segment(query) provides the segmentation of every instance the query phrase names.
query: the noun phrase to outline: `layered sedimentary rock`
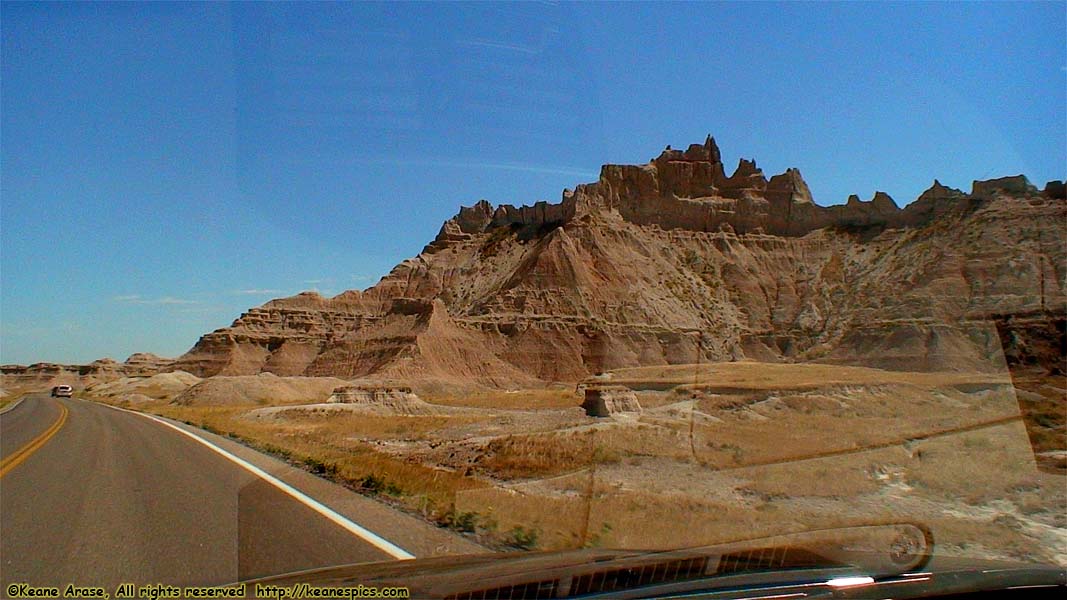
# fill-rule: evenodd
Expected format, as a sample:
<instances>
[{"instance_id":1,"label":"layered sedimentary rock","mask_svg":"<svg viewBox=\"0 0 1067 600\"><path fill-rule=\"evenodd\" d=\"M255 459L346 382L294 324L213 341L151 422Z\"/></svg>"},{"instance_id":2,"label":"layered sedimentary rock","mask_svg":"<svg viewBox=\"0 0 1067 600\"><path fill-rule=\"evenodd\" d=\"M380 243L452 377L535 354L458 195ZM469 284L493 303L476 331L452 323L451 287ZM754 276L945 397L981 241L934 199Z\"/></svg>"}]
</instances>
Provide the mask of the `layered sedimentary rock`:
<instances>
[{"instance_id":1,"label":"layered sedimentary rock","mask_svg":"<svg viewBox=\"0 0 1067 600\"><path fill-rule=\"evenodd\" d=\"M0 366L3 388L7 390L40 389L63 384L70 385L79 390L87 385L111 381L126 377L145 377L164 371L170 371L174 359L163 358L149 353L134 353L123 364L109 358L100 359L84 365L49 363L37 363L29 365L8 364Z\"/></svg>"},{"instance_id":2,"label":"layered sedimentary rock","mask_svg":"<svg viewBox=\"0 0 1067 600\"><path fill-rule=\"evenodd\" d=\"M168 371L173 363L175 359L161 357L151 353L134 353L125 360L122 369L126 376L130 377L143 376L150 376L164 371Z\"/></svg>"},{"instance_id":3,"label":"layered sedimentary rock","mask_svg":"<svg viewBox=\"0 0 1067 600\"><path fill-rule=\"evenodd\" d=\"M635 392L625 386L606 386L594 385L585 387L582 406L588 416L605 417L621 413L641 413L641 407Z\"/></svg>"},{"instance_id":4,"label":"layered sedimentary rock","mask_svg":"<svg viewBox=\"0 0 1067 600\"><path fill-rule=\"evenodd\" d=\"M970 193L935 183L904 209L881 191L867 202L853 196L843 205L819 207L797 169L767 178L753 160L744 160L727 176L718 147L711 137L682 151L669 148L646 165L604 165L598 181L564 191L561 203L494 207L484 200L460 210L420 254L399 264L374 287L329 298L310 293L272 301L243 315L230 326L208 334L172 366L198 375L272 373L475 382L500 387L574 381L611 368L724 360L827 361L899 369L1005 369L1003 323L1020 314L1038 320L1018 333L1044 331L1039 322L1063 320L1067 302L1067 207L1059 181L1037 190L1022 175L972 183Z\"/></svg>"},{"instance_id":5,"label":"layered sedimentary rock","mask_svg":"<svg viewBox=\"0 0 1067 600\"><path fill-rule=\"evenodd\" d=\"M334 389L328 401L330 403L365 403L370 404L383 403L393 400L403 401L417 398L411 388L405 385L381 383L383 384L361 384L342 386Z\"/></svg>"},{"instance_id":6,"label":"layered sedimentary rock","mask_svg":"<svg viewBox=\"0 0 1067 600\"><path fill-rule=\"evenodd\" d=\"M435 411L432 406L420 399L409 386L387 383L364 383L337 387L326 403L359 405L371 412L383 414L399 414L412 415L431 414Z\"/></svg>"}]
</instances>

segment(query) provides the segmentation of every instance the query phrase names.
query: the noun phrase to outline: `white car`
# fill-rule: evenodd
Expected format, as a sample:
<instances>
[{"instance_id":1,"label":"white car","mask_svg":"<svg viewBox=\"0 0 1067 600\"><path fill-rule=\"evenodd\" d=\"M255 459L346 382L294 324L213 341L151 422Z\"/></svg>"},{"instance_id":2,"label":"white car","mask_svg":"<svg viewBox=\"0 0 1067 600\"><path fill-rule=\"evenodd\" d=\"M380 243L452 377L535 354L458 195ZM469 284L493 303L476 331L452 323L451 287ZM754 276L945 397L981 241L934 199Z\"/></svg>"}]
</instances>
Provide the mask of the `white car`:
<instances>
[{"instance_id":1,"label":"white car","mask_svg":"<svg viewBox=\"0 0 1067 600\"><path fill-rule=\"evenodd\" d=\"M52 388L51 393L51 397L72 397L73 390L70 385L60 385Z\"/></svg>"}]
</instances>

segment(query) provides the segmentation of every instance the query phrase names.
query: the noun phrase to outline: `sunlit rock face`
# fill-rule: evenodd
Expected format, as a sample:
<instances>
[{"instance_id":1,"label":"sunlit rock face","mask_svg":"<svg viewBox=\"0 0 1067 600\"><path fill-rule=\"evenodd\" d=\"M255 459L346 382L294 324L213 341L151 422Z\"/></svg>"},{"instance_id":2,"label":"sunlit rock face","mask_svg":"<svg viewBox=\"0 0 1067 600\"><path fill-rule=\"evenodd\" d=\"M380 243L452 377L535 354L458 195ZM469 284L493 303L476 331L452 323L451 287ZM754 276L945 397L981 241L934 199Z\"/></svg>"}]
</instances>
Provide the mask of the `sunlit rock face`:
<instances>
[{"instance_id":1,"label":"sunlit rock face","mask_svg":"<svg viewBox=\"0 0 1067 600\"><path fill-rule=\"evenodd\" d=\"M371 414L394 415L423 415L434 414L435 410L433 406L423 401L406 385L384 382L369 382L338 387L333 392L327 402L329 404L342 404L355 405L363 411Z\"/></svg>"},{"instance_id":2,"label":"sunlit rock face","mask_svg":"<svg viewBox=\"0 0 1067 600\"><path fill-rule=\"evenodd\" d=\"M126 359L123 364L123 370L126 376L149 376L164 371L170 370L169 368L173 363L175 359L161 357L151 353L134 353Z\"/></svg>"},{"instance_id":3,"label":"sunlit rock face","mask_svg":"<svg viewBox=\"0 0 1067 600\"><path fill-rule=\"evenodd\" d=\"M584 400L582 406L588 416L605 417L625 413L641 413L641 407L635 392L631 389L621 386L587 386L584 392Z\"/></svg>"},{"instance_id":4,"label":"sunlit rock face","mask_svg":"<svg viewBox=\"0 0 1067 600\"><path fill-rule=\"evenodd\" d=\"M752 358L773 361L825 361L909 370L1004 370L1004 322L1026 323L1016 335L1054 330L1065 314L1067 210L1061 182L1049 182L1041 192L1021 176L974 182L970 193L935 183L903 209L882 191L866 202L853 195L843 205L819 206L797 168L767 178L753 160L742 159L729 176L712 137L683 151L669 148L645 165L604 165L598 181L564 191L561 202L494 206L484 200L460 209L418 256L402 262L372 288L325 298L311 292L276 300L246 312L230 326L205 334L189 352L167 367L201 375L271 373L474 383L498 388L574 381L611 368Z\"/></svg>"},{"instance_id":5,"label":"sunlit rock face","mask_svg":"<svg viewBox=\"0 0 1067 600\"><path fill-rule=\"evenodd\" d=\"M56 385L71 385L76 390L80 390L89 385L117 380L126 377L145 377L165 371L171 371L174 359L160 357L150 353L134 353L123 364L109 358L102 358L83 365L72 364L38 363L27 365L19 365L11 364L0 366L0 386L5 390L30 391L40 391Z\"/></svg>"}]
</instances>

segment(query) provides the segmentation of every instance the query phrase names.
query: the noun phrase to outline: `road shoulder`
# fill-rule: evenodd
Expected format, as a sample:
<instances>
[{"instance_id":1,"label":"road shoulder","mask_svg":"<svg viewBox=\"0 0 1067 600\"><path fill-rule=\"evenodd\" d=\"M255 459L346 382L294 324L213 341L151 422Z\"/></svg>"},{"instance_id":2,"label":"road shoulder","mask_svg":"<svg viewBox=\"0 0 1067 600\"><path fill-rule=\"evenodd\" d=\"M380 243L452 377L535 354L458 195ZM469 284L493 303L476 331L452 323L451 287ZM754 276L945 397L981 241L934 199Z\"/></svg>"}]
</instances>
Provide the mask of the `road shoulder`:
<instances>
[{"instance_id":1,"label":"road shoulder","mask_svg":"<svg viewBox=\"0 0 1067 600\"><path fill-rule=\"evenodd\" d=\"M0 415L6 414L6 413L11 411L21 404L25 396L21 396L10 403L0 408Z\"/></svg>"},{"instance_id":2,"label":"road shoulder","mask_svg":"<svg viewBox=\"0 0 1067 600\"><path fill-rule=\"evenodd\" d=\"M415 516L404 513L378 500L361 495L335 483L323 479L274 457L262 453L235 440L215 434L182 422L152 414L152 418L165 422L215 446L250 464L305 494L348 520L358 524L419 558L447 555L484 554L489 550L459 535L431 524ZM150 420L147 413L118 408L108 404L82 399L111 409L135 414L139 418Z\"/></svg>"}]
</instances>

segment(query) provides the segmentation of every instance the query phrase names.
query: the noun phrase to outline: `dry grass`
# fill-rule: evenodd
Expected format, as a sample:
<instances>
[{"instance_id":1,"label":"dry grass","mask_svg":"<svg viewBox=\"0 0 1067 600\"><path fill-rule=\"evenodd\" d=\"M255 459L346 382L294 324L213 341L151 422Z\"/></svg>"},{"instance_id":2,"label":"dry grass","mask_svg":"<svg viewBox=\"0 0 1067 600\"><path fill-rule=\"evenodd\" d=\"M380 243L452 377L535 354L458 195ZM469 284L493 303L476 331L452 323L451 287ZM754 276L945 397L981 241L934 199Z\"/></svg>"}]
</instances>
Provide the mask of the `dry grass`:
<instances>
[{"instance_id":1,"label":"dry grass","mask_svg":"<svg viewBox=\"0 0 1067 600\"><path fill-rule=\"evenodd\" d=\"M716 469L730 469L776 462L787 463L801 459L900 444L939 432L946 432L1012 416L998 401L966 402L961 392L956 399L960 404L952 411L930 411L930 395L914 390L889 389L878 395L853 394L854 406L835 414L826 410L809 410L802 399L783 397L780 402L754 407L744 402L725 411L714 406L712 401L698 403L698 410L722 418L719 423L697 422L693 426L691 439L689 422L644 415L637 424L615 424L535 435L510 435L498 437L473 450L477 455L471 462L480 473L503 480L553 476L585 468L595 461L614 460L635 456L692 459Z\"/></svg>"},{"instance_id":2,"label":"dry grass","mask_svg":"<svg viewBox=\"0 0 1067 600\"><path fill-rule=\"evenodd\" d=\"M592 430L587 431L523 436L506 436L494 439L485 445L475 464L481 473L503 480L548 477L583 469L593 464L617 462L621 457L620 449Z\"/></svg>"},{"instance_id":3,"label":"dry grass","mask_svg":"<svg viewBox=\"0 0 1067 600\"><path fill-rule=\"evenodd\" d=\"M729 402L724 409L717 398L698 402L698 411L714 414L722 420L717 423L698 422L694 425L692 446L697 460L718 468L732 468L772 462L781 462L902 444L934 434L950 432L1018 416L1015 401L1008 396L997 393L968 394L954 390L933 391L911 386L879 386L848 391L774 396L757 395L754 402Z\"/></svg>"},{"instance_id":4,"label":"dry grass","mask_svg":"<svg viewBox=\"0 0 1067 600\"><path fill-rule=\"evenodd\" d=\"M945 497L958 499L970 505L979 506L1010 495L1017 491L1034 489L1038 484L1038 475L1023 423L1015 422L956 435L933 438L916 443L911 451L922 458L908 470L907 484Z\"/></svg>"},{"instance_id":5,"label":"dry grass","mask_svg":"<svg viewBox=\"0 0 1067 600\"><path fill-rule=\"evenodd\" d=\"M199 407L160 403L137 408L199 426L210 431L240 439L261 450L277 455L355 489L385 494L392 497L406 508L432 519L441 519L453 508L456 492L487 486L483 482L455 473L404 461L381 453L354 434L361 426L382 436L404 436L412 432L433 430L437 417L401 417L387 418L343 417L334 421L326 419L306 419L295 423L252 420L243 416L250 407L218 406Z\"/></svg>"},{"instance_id":6,"label":"dry grass","mask_svg":"<svg viewBox=\"0 0 1067 600\"><path fill-rule=\"evenodd\" d=\"M580 436L564 434L547 434L531 436L507 436L494 439L485 445L476 463L479 471L500 479L519 479L552 476L577 470L585 467L590 464L598 450L593 444L591 436Z\"/></svg>"},{"instance_id":7,"label":"dry grass","mask_svg":"<svg viewBox=\"0 0 1067 600\"><path fill-rule=\"evenodd\" d=\"M539 495L527 495L496 487L489 487L473 490L466 490L456 495L456 512L475 515L481 529L500 534L512 531L518 526L537 532L538 547L542 549L572 548L581 546L581 534L586 504L582 497L547 497Z\"/></svg>"},{"instance_id":8,"label":"dry grass","mask_svg":"<svg viewBox=\"0 0 1067 600\"><path fill-rule=\"evenodd\" d=\"M758 509L739 503L714 502L691 496L656 495L642 492L612 493L606 491L597 497L590 511L593 516L588 530L598 536L592 541L598 545L611 547L659 549L699 546L857 523L835 514L805 514L768 504ZM683 527L675 526L684 523Z\"/></svg>"},{"instance_id":9,"label":"dry grass","mask_svg":"<svg viewBox=\"0 0 1067 600\"><path fill-rule=\"evenodd\" d=\"M491 419L486 415L439 416L433 415L408 415L396 416L365 414L333 414L318 412L304 412L294 411L286 414L283 420L278 420L277 424L287 429L295 427L309 430L326 439L402 440L409 441L418 441L431 439L434 433L446 428L481 423Z\"/></svg>"},{"instance_id":10,"label":"dry grass","mask_svg":"<svg viewBox=\"0 0 1067 600\"><path fill-rule=\"evenodd\" d=\"M610 372L612 384L641 386L650 384L706 386L752 390L801 389L841 385L864 385L907 384L927 387L974 383L1011 383L1008 374L920 372L885 371L871 368L809 363L805 364L765 363L750 361L691 365L672 365L619 369Z\"/></svg>"},{"instance_id":11,"label":"dry grass","mask_svg":"<svg viewBox=\"0 0 1067 600\"><path fill-rule=\"evenodd\" d=\"M909 465L907 453L899 448L891 448L852 457L818 460L806 465L799 465L795 463L767 465L759 468L742 470L741 474L750 480L746 484L739 486L738 490L766 502L781 498L794 497L846 499L877 492L882 487L878 479L884 472L888 478L895 465Z\"/></svg>"},{"instance_id":12,"label":"dry grass","mask_svg":"<svg viewBox=\"0 0 1067 600\"><path fill-rule=\"evenodd\" d=\"M4 384L0 380L0 387L4 393L0 400L9 403L27 394L36 393L49 393L50 386L46 387L42 385L18 385Z\"/></svg>"},{"instance_id":13,"label":"dry grass","mask_svg":"<svg viewBox=\"0 0 1067 600\"><path fill-rule=\"evenodd\" d=\"M727 502L690 495L621 489L595 480L592 486L586 486L578 494L549 496L493 488L468 491L457 496L457 509L483 514L496 530L507 531L519 526L532 528L538 532L542 549L562 549L591 546L636 549L667 549L714 544L829 527L868 524L864 519L846 516L843 512L826 512L812 508L804 510L774 502Z\"/></svg>"},{"instance_id":14,"label":"dry grass","mask_svg":"<svg viewBox=\"0 0 1067 600\"><path fill-rule=\"evenodd\" d=\"M1044 474L1045 481L1035 482L1026 474L1009 475L1018 468L1012 458L1026 450L1016 431L1001 431L995 436L1015 447L995 456L973 451L966 460L974 464L957 477L953 475L961 462L957 457L937 453L913 456L901 448L890 448L859 455L743 469L731 473L733 481L709 471L704 478L690 478L692 489L664 480L664 462L635 467L628 476L618 477L611 467L597 467L553 481L551 493L545 487L489 488L459 493L456 508L484 516L495 530L506 531L516 526L536 528L544 548L559 549L593 545L632 548L669 548L709 544L823 528L910 521L934 529L939 552L1062 562L1063 523L1039 526L1029 519L1040 513L1046 522L1065 510L1061 480ZM966 478L975 476L984 460L985 468L976 488L990 482L991 497L977 507L965 504ZM910 492L904 484L916 469L929 481ZM944 446L958 445L957 452L966 449L970 436L961 436Z\"/></svg>"},{"instance_id":15,"label":"dry grass","mask_svg":"<svg viewBox=\"0 0 1067 600\"><path fill-rule=\"evenodd\" d=\"M1026 419L1027 429L1035 452L1067 451L1067 375L1053 375L1040 372L1023 372L1017 374L1013 373L1013 381L1018 391L1019 405Z\"/></svg>"},{"instance_id":16,"label":"dry grass","mask_svg":"<svg viewBox=\"0 0 1067 600\"><path fill-rule=\"evenodd\" d=\"M1037 473L1021 420L985 427L981 424L1019 417L1019 403L996 375L893 373L851 366L730 364L701 366L700 375L719 373L714 383L733 390L720 396L703 391L643 392L644 415L617 419L593 419L570 413L579 400L571 389L427 395L437 405L478 409L431 416L293 415L277 419L250 419L248 411L259 406L179 406L160 402L137 407L235 436L357 489L388 495L399 505L499 546L553 548L589 546L664 548L715 543L815 528L888 521L914 521L934 527L944 547L964 555L1025 556L1065 562L1055 551L1067 522L1064 477ZM639 370L662 381L686 379L685 366ZM665 406L693 396L698 417L691 420L687 402Z\"/></svg>"},{"instance_id":17,"label":"dry grass","mask_svg":"<svg viewBox=\"0 0 1067 600\"><path fill-rule=\"evenodd\" d=\"M427 393L422 395L423 399L431 403L446 406L503 410L531 410L569 408L580 405L581 401L572 390L554 389L535 389L531 390L501 391L480 391L468 393Z\"/></svg>"},{"instance_id":18,"label":"dry grass","mask_svg":"<svg viewBox=\"0 0 1067 600\"><path fill-rule=\"evenodd\" d=\"M669 428L640 423L611 424L591 427L586 426L557 432L497 436L478 444L464 446L462 453L457 453L453 447L443 448L431 458L436 462L454 468L460 468L465 465L474 473L500 481L511 481L556 476L581 470L595 464L612 464L629 457L663 457L684 460L689 457L688 445L682 433Z\"/></svg>"}]
</instances>

